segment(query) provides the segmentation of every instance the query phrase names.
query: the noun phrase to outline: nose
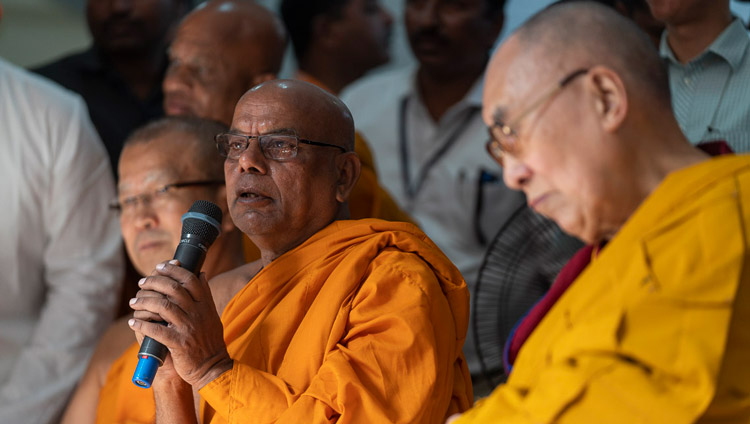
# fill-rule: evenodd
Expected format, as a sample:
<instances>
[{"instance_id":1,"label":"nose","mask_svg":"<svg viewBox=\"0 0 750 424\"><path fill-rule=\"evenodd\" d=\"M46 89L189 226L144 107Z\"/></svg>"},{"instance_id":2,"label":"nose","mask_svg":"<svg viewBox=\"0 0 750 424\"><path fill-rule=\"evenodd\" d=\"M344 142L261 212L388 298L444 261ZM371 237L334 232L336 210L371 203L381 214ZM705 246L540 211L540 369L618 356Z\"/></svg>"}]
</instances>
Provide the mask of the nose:
<instances>
[{"instance_id":1,"label":"nose","mask_svg":"<svg viewBox=\"0 0 750 424\"><path fill-rule=\"evenodd\" d=\"M165 94L169 93L173 93L181 91L186 91L189 89L191 80L189 73L185 67L175 60L170 60L162 85L163 90Z\"/></svg>"},{"instance_id":2,"label":"nose","mask_svg":"<svg viewBox=\"0 0 750 424\"><path fill-rule=\"evenodd\" d=\"M248 147L243 151L237 161L240 172L264 175L268 172L268 164L267 160L261 151L257 139L250 139Z\"/></svg>"},{"instance_id":3,"label":"nose","mask_svg":"<svg viewBox=\"0 0 750 424\"><path fill-rule=\"evenodd\" d=\"M422 29L437 26L438 22L438 0L426 0L417 5L409 6L407 3L407 9L408 19L416 26Z\"/></svg>"},{"instance_id":4,"label":"nose","mask_svg":"<svg viewBox=\"0 0 750 424\"><path fill-rule=\"evenodd\" d=\"M506 154L503 157L503 176L506 186L514 190L523 190L530 180L533 174L532 170L522 162L510 155Z\"/></svg>"},{"instance_id":5,"label":"nose","mask_svg":"<svg viewBox=\"0 0 750 424\"><path fill-rule=\"evenodd\" d=\"M132 9L133 5L133 0L112 0L112 8L113 12L120 13L127 13Z\"/></svg>"},{"instance_id":6,"label":"nose","mask_svg":"<svg viewBox=\"0 0 750 424\"><path fill-rule=\"evenodd\" d=\"M150 201L143 201L146 199L142 199L133 209L130 213L129 220L135 226L137 230L151 229L158 226L159 220L157 215L153 207L151 207Z\"/></svg>"}]
</instances>

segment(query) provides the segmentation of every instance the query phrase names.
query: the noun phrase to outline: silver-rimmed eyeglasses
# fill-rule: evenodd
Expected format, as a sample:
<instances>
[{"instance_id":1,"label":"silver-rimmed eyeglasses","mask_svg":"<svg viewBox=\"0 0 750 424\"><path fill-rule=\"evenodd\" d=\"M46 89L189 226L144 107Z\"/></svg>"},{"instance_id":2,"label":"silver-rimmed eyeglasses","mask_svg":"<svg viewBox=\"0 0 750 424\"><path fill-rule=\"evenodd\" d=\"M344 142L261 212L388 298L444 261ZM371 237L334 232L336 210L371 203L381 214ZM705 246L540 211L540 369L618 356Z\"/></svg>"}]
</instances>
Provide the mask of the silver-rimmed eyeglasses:
<instances>
[{"instance_id":1,"label":"silver-rimmed eyeglasses","mask_svg":"<svg viewBox=\"0 0 750 424\"><path fill-rule=\"evenodd\" d=\"M297 156L299 143L316 146L337 148L343 152L347 152L347 149L342 146L299 138L299 137L293 134L270 134L254 136L229 133L224 133L216 135L215 139L218 151L224 157L233 160L238 160L242 154L248 147L250 143L250 139L257 139L261 151L265 158L278 161L284 161L293 159Z\"/></svg>"}]
</instances>

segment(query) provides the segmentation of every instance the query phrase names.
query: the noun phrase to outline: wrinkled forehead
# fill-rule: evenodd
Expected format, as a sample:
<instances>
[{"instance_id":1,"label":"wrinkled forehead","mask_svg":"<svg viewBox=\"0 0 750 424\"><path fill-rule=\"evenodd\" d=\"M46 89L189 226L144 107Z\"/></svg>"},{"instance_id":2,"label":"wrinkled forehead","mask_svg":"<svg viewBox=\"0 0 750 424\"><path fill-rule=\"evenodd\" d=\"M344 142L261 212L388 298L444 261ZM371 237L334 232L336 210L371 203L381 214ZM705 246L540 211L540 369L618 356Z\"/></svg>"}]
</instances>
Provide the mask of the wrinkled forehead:
<instances>
[{"instance_id":1,"label":"wrinkled forehead","mask_svg":"<svg viewBox=\"0 0 750 424\"><path fill-rule=\"evenodd\" d=\"M170 131L170 132L150 140L126 146L121 155L118 168L119 174L118 191L123 192L143 186L163 185L174 182L179 179L188 177L192 174L200 174L200 168L195 165L198 161L196 157L197 151L193 146L194 141L189 138L191 136L180 131Z\"/></svg>"},{"instance_id":2,"label":"wrinkled forehead","mask_svg":"<svg viewBox=\"0 0 750 424\"><path fill-rule=\"evenodd\" d=\"M326 106L322 101L315 101L303 95L295 96L293 90L270 90L266 88L259 91L252 89L241 98L236 107L232 123L232 130L251 135L256 135L274 133L293 133L304 138L325 140L329 139L329 128L334 117L329 116Z\"/></svg>"},{"instance_id":3,"label":"wrinkled forehead","mask_svg":"<svg viewBox=\"0 0 750 424\"><path fill-rule=\"evenodd\" d=\"M514 113L523 108L526 100L533 96L536 91L543 90L541 86L544 79L544 67L540 65L539 58L535 59L533 53L522 49L516 38L512 36L500 46L492 57L486 73L483 97L483 106L482 115L485 122L488 126L496 122L506 122Z\"/></svg>"}]
</instances>

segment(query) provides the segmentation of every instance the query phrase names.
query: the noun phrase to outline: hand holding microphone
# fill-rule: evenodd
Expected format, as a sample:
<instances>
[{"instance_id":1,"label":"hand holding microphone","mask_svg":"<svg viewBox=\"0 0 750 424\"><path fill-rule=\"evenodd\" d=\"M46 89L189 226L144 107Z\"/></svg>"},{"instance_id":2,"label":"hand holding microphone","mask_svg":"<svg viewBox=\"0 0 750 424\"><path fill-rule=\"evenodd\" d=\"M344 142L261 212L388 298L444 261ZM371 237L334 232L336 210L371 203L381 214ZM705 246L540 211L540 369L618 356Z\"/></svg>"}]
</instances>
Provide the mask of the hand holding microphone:
<instances>
[{"instance_id":1,"label":"hand holding microphone","mask_svg":"<svg viewBox=\"0 0 750 424\"><path fill-rule=\"evenodd\" d=\"M197 201L183 217L183 227L182 236L174 257L179 261L179 266L164 263L160 264L152 275L146 278L141 287L144 292L151 291L163 297L138 296L131 306L135 311L134 318L128 322L132 328L145 336L139 352L139 362L132 381L140 387L150 387L157 370L164 363L167 353L171 352L172 360L176 372L188 383L195 384L211 372L217 363L223 364L222 369L231 368L231 360L226 352L221 323L213 302L208 284L204 276L196 277L205 258L206 251L218 236L222 217L221 210L211 202ZM159 316L166 322L160 323L147 321L147 317Z\"/></svg>"}]
</instances>

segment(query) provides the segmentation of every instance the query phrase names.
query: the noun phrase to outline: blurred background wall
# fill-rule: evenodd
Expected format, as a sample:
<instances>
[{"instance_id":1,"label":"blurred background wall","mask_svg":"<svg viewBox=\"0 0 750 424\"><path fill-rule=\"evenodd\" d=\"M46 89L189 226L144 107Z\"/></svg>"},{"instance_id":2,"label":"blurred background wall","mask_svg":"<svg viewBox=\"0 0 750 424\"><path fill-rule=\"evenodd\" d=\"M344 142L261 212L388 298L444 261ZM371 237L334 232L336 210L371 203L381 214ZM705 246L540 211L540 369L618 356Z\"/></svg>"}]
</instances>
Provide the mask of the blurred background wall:
<instances>
[{"instance_id":1,"label":"blurred background wall","mask_svg":"<svg viewBox=\"0 0 750 424\"><path fill-rule=\"evenodd\" d=\"M30 67L42 64L75 51L81 50L89 45L90 39L85 20L85 0L0 0L4 9L4 15L0 27L0 56L21 66ZM392 39L392 60L388 67L396 67L409 64L411 60L402 24L404 0L379 0L393 13L395 20L394 31ZM506 35L531 15L553 0L508 0L506 8L506 24L502 36ZM746 22L750 16L750 4L733 0L732 7L735 13ZM280 0L256 0L276 11ZM282 73L288 75L294 65L289 61Z\"/></svg>"}]
</instances>

